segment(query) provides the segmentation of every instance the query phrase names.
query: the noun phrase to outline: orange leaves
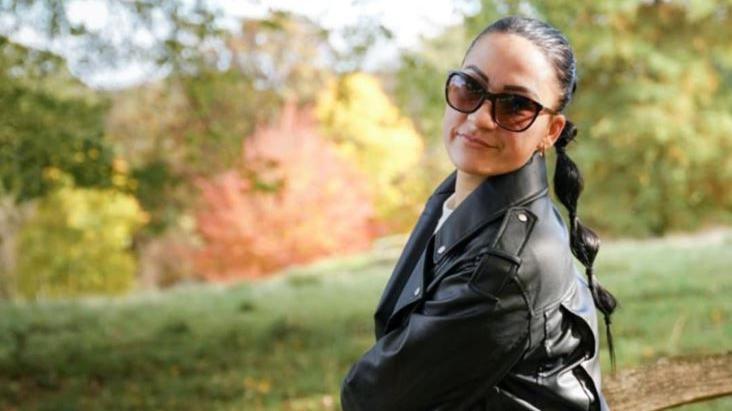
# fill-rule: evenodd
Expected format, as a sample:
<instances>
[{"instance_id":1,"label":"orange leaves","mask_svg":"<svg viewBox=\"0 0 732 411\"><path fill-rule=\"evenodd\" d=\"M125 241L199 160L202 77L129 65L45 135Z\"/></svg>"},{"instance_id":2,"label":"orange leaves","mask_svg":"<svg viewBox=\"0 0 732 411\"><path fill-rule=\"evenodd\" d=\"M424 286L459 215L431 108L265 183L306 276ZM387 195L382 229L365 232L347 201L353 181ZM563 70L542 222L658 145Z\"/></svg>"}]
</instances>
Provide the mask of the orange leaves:
<instances>
[{"instance_id":1,"label":"orange leaves","mask_svg":"<svg viewBox=\"0 0 732 411\"><path fill-rule=\"evenodd\" d=\"M333 148L315 131L316 127L309 112L289 103L285 108L278 124L260 128L244 142L242 161L237 170L229 170L209 179L200 179L196 182L201 191L201 206L196 215L198 230L205 243L195 257L196 265L207 280L227 280L239 278L255 278L292 264L308 262L325 255L355 251L367 247L373 235L372 223L373 213L372 204L363 176L336 154Z\"/></svg>"}]
</instances>

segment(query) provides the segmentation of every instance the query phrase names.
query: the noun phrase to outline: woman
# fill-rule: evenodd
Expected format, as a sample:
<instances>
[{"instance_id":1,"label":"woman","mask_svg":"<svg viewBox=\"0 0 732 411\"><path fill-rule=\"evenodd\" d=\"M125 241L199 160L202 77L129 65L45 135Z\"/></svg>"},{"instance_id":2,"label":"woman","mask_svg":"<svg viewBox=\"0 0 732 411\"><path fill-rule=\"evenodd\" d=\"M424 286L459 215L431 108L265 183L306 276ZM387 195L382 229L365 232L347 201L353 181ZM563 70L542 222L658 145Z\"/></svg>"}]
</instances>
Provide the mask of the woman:
<instances>
[{"instance_id":1,"label":"woman","mask_svg":"<svg viewBox=\"0 0 732 411\"><path fill-rule=\"evenodd\" d=\"M592 264L599 247L599 237L578 221L576 210L583 179L564 149L577 133L563 113L576 88L575 58L566 38L553 27L536 19L509 17L496 21L480 33L467 50L461 68L448 74L445 91L447 103L443 120L443 137L447 152L456 169L431 195L387 284L375 314L376 344L353 365L342 384L341 400L344 411L365 410L608 410L601 390L595 305L605 315L613 364L609 319L617 301L593 279ZM569 231L549 196L544 153L553 145L558 153L554 183L556 195L569 211ZM576 270L572 254L585 266L587 281Z\"/></svg>"}]
</instances>

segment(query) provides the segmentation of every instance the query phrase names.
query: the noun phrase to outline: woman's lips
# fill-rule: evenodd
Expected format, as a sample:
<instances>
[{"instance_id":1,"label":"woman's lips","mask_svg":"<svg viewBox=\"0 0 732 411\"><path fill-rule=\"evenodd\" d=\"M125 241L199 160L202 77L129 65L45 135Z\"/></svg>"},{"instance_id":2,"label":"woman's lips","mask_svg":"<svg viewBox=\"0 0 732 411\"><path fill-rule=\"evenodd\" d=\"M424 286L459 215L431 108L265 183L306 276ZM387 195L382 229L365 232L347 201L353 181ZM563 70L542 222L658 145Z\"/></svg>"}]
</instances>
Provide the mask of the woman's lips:
<instances>
[{"instance_id":1,"label":"woman's lips","mask_svg":"<svg viewBox=\"0 0 732 411\"><path fill-rule=\"evenodd\" d=\"M475 137L470 135L459 133L457 133L458 137L461 138L466 145L482 148L496 148Z\"/></svg>"}]
</instances>

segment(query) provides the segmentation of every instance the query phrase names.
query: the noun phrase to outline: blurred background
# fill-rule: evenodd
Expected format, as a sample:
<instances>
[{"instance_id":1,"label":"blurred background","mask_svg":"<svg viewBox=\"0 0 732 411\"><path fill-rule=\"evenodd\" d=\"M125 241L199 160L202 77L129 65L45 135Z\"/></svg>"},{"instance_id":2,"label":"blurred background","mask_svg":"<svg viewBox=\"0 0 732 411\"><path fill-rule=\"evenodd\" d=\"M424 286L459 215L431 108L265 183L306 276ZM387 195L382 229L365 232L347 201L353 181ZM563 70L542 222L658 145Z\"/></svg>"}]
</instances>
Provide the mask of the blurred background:
<instances>
[{"instance_id":1,"label":"blurred background","mask_svg":"<svg viewBox=\"0 0 732 411\"><path fill-rule=\"evenodd\" d=\"M467 45L482 28L503 15L519 13L547 20L568 35L578 60L579 85L568 115L581 131L568 151L583 171L586 184L578 213L604 240L597 262L598 277L622 302L614 323L620 369L646 364L660 357L727 352L732 343L732 123L732 1L430 1L353 0L344 2L228 0L0 0L0 410L336 410L340 381L350 366L373 342L372 312L405 240L432 189L452 170L441 141L444 80L448 70L459 66ZM684 410L732 410L732 401L721 399ZM609 370L607 352L603 349L603 368Z\"/></svg>"}]
</instances>

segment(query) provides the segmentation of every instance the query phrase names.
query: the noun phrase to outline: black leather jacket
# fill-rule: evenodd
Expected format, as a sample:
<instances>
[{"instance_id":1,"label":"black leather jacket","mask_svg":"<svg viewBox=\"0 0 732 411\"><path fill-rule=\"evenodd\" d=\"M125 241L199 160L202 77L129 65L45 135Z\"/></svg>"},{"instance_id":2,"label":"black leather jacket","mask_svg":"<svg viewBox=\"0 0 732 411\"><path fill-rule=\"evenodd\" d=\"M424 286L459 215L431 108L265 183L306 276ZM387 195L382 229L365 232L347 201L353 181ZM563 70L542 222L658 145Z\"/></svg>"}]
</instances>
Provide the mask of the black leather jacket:
<instances>
[{"instance_id":1,"label":"black leather jacket","mask_svg":"<svg viewBox=\"0 0 732 411\"><path fill-rule=\"evenodd\" d=\"M374 315L376 342L351 368L341 385L341 403L344 411L501 410L608 410L601 391L596 310L585 280L573 262L566 227L549 196L544 158L535 153L527 164L515 171L486 179L454 211L437 233L433 235L444 202L454 191L456 172L442 182L429 199L390 277Z\"/></svg>"}]
</instances>

